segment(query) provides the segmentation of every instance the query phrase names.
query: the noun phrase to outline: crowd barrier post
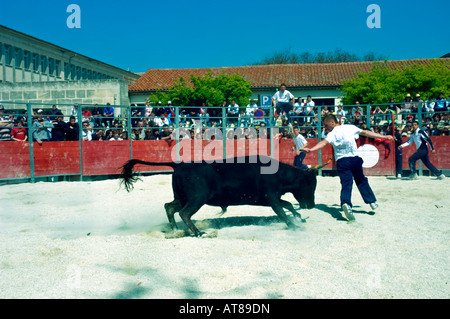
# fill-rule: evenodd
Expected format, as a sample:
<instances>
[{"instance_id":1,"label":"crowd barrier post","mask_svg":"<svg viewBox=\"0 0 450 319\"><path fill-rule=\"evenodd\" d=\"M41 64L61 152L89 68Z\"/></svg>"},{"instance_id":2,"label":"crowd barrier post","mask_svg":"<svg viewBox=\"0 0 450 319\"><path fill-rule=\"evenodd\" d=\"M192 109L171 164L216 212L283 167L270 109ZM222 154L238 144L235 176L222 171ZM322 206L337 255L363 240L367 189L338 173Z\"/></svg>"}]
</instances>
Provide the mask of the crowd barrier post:
<instances>
[{"instance_id":1,"label":"crowd barrier post","mask_svg":"<svg viewBox=\"0 0 450 319\"><path fill-rule=\"evenodd\" d=\"M30 167L30 181L31 183L35 183L35 176L34 155L34 151L32 125L32 107L30 103L26 103L27 112L27 116L28 136L29 147Z\"/></svg>"}]
</instances>

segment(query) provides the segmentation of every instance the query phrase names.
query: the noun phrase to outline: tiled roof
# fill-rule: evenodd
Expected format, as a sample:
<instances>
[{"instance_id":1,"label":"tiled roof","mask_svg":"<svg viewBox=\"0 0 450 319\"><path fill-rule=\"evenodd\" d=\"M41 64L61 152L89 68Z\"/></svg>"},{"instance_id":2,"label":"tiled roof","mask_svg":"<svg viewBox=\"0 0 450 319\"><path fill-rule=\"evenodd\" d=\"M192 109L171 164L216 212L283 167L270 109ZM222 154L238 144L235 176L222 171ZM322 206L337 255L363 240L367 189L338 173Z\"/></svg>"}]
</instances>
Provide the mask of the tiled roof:
<instances>
[{"instance_id":1,"label":"tiled roof","mask_svg":"<svg viewBox=\"0 0 450 319\"><path fill-rule=\"evenodd\" d=\"M279 86L279 84L284 83L289 87L311 87L338 86L342 84L342 81L355 77L358 73L370 71L375 62L345 62L347 63L299 64L259 65L235 67L197 68L175 69L150 69L144 74L133 84L129 88L129 92L138 92L153 91L158 89L165 90L172 86L175 81L182 77L189 81L190 75L199 76L203 76L209 72L216 76L220 75L223 71L226 75L239 74L252 83L251 88L273 88ZM391 67L401 66L410 66L416 64L428 63L434 59L413 59L407 60L386 61Z\"/></svg>"}]
</instances>

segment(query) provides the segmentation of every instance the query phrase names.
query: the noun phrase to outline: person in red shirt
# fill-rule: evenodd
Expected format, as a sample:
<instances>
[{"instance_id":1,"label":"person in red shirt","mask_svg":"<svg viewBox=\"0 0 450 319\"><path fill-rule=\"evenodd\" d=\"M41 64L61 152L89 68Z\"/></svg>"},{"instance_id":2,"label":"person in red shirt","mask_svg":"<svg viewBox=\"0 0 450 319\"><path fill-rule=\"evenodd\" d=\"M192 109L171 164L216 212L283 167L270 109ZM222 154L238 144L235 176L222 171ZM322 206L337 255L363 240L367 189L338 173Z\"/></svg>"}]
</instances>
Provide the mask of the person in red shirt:
<instances>
[{"instance_id":1,"label":"person in red shirt","mask_svg":"<svg viewBox=\"0 0 450 319\"><path fill-rule=\"evenodd\" d=\"M16 121L14 127L11 131L10 133L11 137L11 140L16 141L23 141L23 142L27 141L28 137L26 127L25 129L22 125L22 121Z\"/></svg>"}]
</instances>

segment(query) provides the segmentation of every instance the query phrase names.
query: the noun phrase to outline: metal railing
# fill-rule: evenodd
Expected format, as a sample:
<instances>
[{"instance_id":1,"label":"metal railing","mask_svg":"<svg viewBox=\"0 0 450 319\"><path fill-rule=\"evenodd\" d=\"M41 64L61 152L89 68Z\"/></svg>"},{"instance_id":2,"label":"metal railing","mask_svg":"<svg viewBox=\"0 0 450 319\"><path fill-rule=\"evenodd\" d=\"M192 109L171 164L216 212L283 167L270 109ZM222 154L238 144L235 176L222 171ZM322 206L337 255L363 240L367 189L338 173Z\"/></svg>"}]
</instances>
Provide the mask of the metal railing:
<instances>
[{"instance_id":1,"label":"metal railing","mask_svg":"<svg viewBox=\"0 0 450 319\"><path fill-rule=\"evenodd\" d=\"M270 156L274 151L274 139L292 137L292 128L298 125L301 134L308 138L322 139L322 117L331 112L336 115L339 121L346 124L353 124L368 129L382 131L393 126L392 119L395 126L402 125L407 136L409 124L416 119L420 126L425 126L430 135L448 135L450 118L449 101L443 110L431 110L426 102L392 103L371 105L317 106L313 108L313 113L298 107L287 113L277 114L275 107L263 108L256 107L251 111L241 107L238 114L231 114L231 107L179 106L152 107L152 112L142 106L81 105L69 115L53 111L53 104L40 104L12 102L0 102L4 107L3 120L0 124L0 132L22 127L26 129L28 141L37 141L33 129L33 124L38 116L42 116L42 121L50 124L48 129L49 141L55 140L59 120L69 124L71 117L78 132L69 138L66 131L64 140L72 140L75 135L79 143L80 173L75 175L83 176L82 140L98 139L102 132L100 139L107 140L118 138L129 141L131 159L133 152L133 140L169 139L176 140L178 159L180 140L185 138L202 139L223 139L223 158L226 158L227 138L270 138ZM31 181L34 182L34 143L29 143L30 157ZM104 109L110 107L114 109L114 116L105 116ZM74 105L58 104L57 109L74 109ZM1 126L9 121L15 121L13 126ZM97 106L101 114L92 114ZM320 150L317 161L322 162ZM37 113L42 109L42 114Z\"/></svg>"}]
</instances>

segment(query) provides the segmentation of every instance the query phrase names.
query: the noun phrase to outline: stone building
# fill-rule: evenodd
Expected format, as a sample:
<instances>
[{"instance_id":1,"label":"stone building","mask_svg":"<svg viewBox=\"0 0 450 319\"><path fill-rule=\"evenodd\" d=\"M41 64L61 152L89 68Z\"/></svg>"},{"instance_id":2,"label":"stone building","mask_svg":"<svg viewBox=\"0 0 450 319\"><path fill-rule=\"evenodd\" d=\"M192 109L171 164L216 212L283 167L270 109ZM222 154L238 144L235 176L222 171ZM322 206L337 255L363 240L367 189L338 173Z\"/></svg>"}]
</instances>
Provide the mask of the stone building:
<instances>
[{"instance_id":1,"label":"stone building","mask_svg":"<svg viewBox=\"0 0 450 319\"><path fill-rule=\"evenodd\" d=\"M7 102L14 102L18 104L5 104L5 108L23 108L18 102L42 103L44 108L48 104L67 104L59 107L63 111L75 103L88 105L93 104L129 105L128 87L139 78L139 75L113 66L45 41L4 26L0 25L0 101Z\"/></svg>"}]
</instances>

